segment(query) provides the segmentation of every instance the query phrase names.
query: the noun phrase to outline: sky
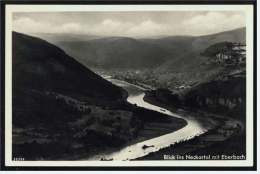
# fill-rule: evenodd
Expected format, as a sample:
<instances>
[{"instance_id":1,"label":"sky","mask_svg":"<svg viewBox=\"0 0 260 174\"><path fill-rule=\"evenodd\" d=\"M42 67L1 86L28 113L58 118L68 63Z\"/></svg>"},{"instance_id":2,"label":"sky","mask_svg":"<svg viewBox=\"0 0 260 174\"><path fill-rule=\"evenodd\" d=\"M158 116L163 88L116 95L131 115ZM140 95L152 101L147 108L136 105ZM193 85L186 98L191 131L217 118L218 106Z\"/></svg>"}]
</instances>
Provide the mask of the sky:
<instances>
[{"instance_id":1,"label":"sky","mask_svg":"<svg viewBox=\"0 0 260 174\"><path fill-rule=\"evenodd\" d=\"M195 36L206 35L230 30L246 26L244 12L234 11L230 12L226 11L172 11L166 12L168 11L160 12L156 11L152 12L147 11L143 12L137 11L139 12L43 12L32 12L14 13L13 18L13 30L19 32L28 34L33 33L54 33L83 34L99 36L115 36L138 37L166 36L187 35Z\"/></svg>"}]
</instances>

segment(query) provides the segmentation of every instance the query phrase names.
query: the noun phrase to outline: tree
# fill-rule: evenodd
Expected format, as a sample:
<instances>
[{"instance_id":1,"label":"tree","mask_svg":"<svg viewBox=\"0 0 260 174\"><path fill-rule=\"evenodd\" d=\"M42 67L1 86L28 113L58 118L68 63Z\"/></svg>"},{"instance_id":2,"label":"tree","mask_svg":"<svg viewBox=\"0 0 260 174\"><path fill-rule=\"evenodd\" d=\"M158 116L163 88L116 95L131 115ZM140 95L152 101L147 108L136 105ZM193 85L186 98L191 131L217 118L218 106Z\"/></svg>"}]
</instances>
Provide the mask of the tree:
<instances>
[{"instance_id":1,"label":"tree","mask_svg":"<svg viewBox=\"0 0 260 174\"><path fill-rule=\"evenodd\" d=\"M201 55L208 57L213 58L215 62L223 63L228 64L239 64L239 63L244 61L245 59L245 48L244 50L245 45L240 43L225 42L221 42L212 45L205 49L205 50Z\"/></svg>"}]
</instances>

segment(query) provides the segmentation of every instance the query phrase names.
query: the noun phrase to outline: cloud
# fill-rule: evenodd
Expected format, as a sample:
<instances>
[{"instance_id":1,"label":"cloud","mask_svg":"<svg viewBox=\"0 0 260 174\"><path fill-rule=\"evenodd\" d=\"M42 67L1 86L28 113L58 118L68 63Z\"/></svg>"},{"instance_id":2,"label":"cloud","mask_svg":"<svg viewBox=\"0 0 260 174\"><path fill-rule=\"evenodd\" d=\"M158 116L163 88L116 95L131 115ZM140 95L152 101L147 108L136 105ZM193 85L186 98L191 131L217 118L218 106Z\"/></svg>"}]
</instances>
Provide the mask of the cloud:
<instances>
[{"instance_id":1,"label":"cloud","mask_svg":"<svg viewBox=\"0 0 260 174\"><path fill-rule=\"evenodd\" d=\"M57 32L69 33L70 32L74 33L77 32L82 32L83 30L83 28L80 24L76 23L68 23L61 25L61 27L59 28L55 28Z\"/></svg>"},{"instance_id":2,"label":"cloud","mask_svg":"<svg viewBox=\"0 0 260 174\"><path fill-rule=\"evenodd\" d=\"M36 21L32 19L27 17L23 17L13 21L13 29L16 31L26 33L68 33L83 32L83 28L80 24L76 23L65 23L61 25L56 25L48 23L43 23L39 21Z\"/></svg>"},{"instance_id":3,"label":"cloud","mask_svg":"<svg viewBox=\"0 0 260 174\"><path fill-rule=\"evenodd\" d=\"M162 35L160 34L165 33L170 30L171 27L169 25L165 24L159 24L154 22L150 20L146 20L144 21L138 25L134 26L133 27L128 29L128 31L127 31L129 35L142 35L144 32L147 35Z\"/></svg>"},{"instance_id":4,"label":"cloud","mask_svg":"<svg viewBox=\"0 0 260 174\"><path fill-rule=\"evenodd\" d=\"M106 19L102 21L102 22L95 25L91 27L90 26L89 32L92 32L98 35L113 35L117 34L122 35L120 34L125 35L128 29L134 26L134 24L130 22L126 21L122 21L109 19Z\"/></svg>"},{"instance_id":5,"label":"cloud","mask_svg":"<svg viewBox=\"0 0 260 174\"><path fill-rule=\"evenodd\" d=\"M102 25L109 27L114 27L112 28L117 27L118 27L122 24L118 21L117 21L109 19L105 19L104 21L103 19Z\"/></svg>"},{"instance_id":6,"label":"cloud","mask_svg":"<svg viewBox=\"0 0 260 174\"><path fill-rule=\"evenodd\" d=\"M242 13L238 14L228 15L222 12L210 12L203 15L198 15L184 21L183 21L182 25L184 29L189 30L194 30L189 32L193 33L197 33L197 35L202 35L206 33L214 33L227 30L231 30L237 28L245 26L245 18L243 14Z\"/></svg>"},{"instance_id":7,"label":"cloud","mask_svg":"<svg viewBox=\"0 0 260 174\"><path fill-rule=\"evenodd\" d=\"M101 24L97 24L89 28L88 31L89 33L93 33L97 35L107 35L109 36L114 35L133 36L137 37L145 35L156 35L165 32L166 29L168 29L167 25L155 23L154 21L150 20L143 20L143 21L139 23L135 23L126 21L121 21L109 19L106 19L101 22Z\"/></svg>"},{"instance_id":8,"label":"cloud","mask_svg":"<svg viewBox=\"0 0 260 174\"><path fill-rule=\"evenodd\" d=\"M156 20L152 17L146 17L145 19L137 20L133 17L126 20L122 18L113 19L112 17L105 17L93 23L88 23L87 18L79 21L72 21L69 17L60 19L56 15L56 18L52 18L52 20L48 20L44 17L38 18L31 16L19 16L13 20L13 29L16 31L29 34L32 33L68 33L85 34L107 36L118 36L141 37L161 35L203 35L210 34L233 29L245 26L245 19L242 13L207 12L209 13L202 13L194 14L193 16L185 17L172 18L172 20L167 20L167 22L163 22ZM171 16L165 16L166 19L171 18ZM47 17L50 18L50 15Z\"/></svg>"},{"instance_id":9,"label":"cloud","mask_svg":"<svg viewBox=\"0 0 260 174\"><path fill-rule=\"evenodd\" d=\"M47 28L52 26L47 26L47 24L45 24L32 20L31 18L23 17L24 18L20 18L16 20L14 20L13 24L13 28L16 32L17 31L28 33L30 33L39 32L37 31L44 29L42 28Z\"/></svg>"}]
</instances>

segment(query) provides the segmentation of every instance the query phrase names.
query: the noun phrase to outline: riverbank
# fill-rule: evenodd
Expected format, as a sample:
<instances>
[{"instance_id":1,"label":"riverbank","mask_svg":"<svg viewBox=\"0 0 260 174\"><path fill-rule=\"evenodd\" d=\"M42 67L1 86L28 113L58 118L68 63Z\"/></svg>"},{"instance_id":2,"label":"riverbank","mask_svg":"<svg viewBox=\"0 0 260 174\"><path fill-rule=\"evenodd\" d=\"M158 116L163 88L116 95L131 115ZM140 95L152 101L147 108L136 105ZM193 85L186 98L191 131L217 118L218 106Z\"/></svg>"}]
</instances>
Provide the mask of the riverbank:
<instances>
[{"instance_id":1,"label":"riverbank","mask_svg":"<svg viewBox=\"0 0 260 174\"><path fill-rule=\"evenodd\" d=\"M89 146L90 152L85 149L77 149L75 153L65 154L61 159L72 160L112 160L111 154L120 151L126 147L151 139L170 133L174 132L186 126L187 122L184 120L179 118L171 117L167 115L157 112L140 107L137 107L133 105L129 105L128 111L130 111L134 114L133 117L141 119L141 126L136 134L136 136L129 141L121 145L117 146Z\"/></svg>"},{"instance_id":2,"label":"riverbank","mask_svg":"<svg viewBox=\"0 0 260 174\"><path fill-rule=\"evenodd\" d=\"M184 141L170 146L162 149L156 152L153 152L143 157L135 159L138 160L170 160L166 157L174 157L170 159L172 159L177 156L192 155L207 155L211 156L218 155L224 155L228 156L232 155L239 156L246 154L245 138L245 134L244 125L239 121L234 119L213 114L207 113L200 111L195 112L193 111L185 111L181 109L178 109L168 104L162 103L157 100L149 95L145 95L144 100L149 103L166 108L176 113L184 116L187 115L191 115L202 120L215 120L216 126L204 134L196 137L188 141Z\"/></svg>"},{"instance_id":3,"label":"riverbank","mask_svg":"<svg viewBox=\"0 0 260 174\"><path fill-rule=\"evenodd\" d=\"M137 106L133 112L135 116L142 120L142 128L140 128L135 138L124 144L122 146L116 147L102 148L99 152L91 153L92 152L83 154L85 155L80 155L85 157L78 159L83 160L117 160L113 158L113 154L118 152L123 151L128 147L135 146L136 144L144 142L154 138L162 136L166 134L172 133L186 126L187 122L184 120L179 118L171 117L167 115L150 110L144 108L138 107ZM139 149L143 150L144 146L140 146ZM127 151L131 154L131 150ZM128 160L127 158L125 159L121 159L124 160ZM132 150L133 153L135 151L133 150Z\"/></svg>"},{"instance_id":4,"label":"riverbank","mask_svg":"<svg viewBox=\"0 0 260 174\"><path fill-rule=\"evenodd\" d=\"M136 116L138 118L143 121L143 127L139 131L137 136L135 140L132 141L128 144L132 144L140 142L156 137L162 136L162 135L170 133L180 129L186 126L187 122L181 118L173 117L154 111L150 110L140 107L136 107L133 111L133 112Z\"/></svg>"}]
</instances>

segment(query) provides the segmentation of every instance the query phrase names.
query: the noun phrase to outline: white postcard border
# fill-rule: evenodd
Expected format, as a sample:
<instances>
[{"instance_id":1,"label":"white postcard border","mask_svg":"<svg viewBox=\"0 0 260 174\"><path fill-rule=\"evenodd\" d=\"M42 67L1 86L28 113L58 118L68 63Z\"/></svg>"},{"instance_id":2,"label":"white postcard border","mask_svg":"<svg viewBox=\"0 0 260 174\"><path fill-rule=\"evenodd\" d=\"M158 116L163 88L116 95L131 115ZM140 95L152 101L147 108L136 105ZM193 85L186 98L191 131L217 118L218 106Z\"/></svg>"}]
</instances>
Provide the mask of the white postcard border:
<instances>
[{"instance_id":1,"label":"white postcard border","mask_svg":"<svg viewBox=\"0 0 260 174\"><path fill-rule=\"evenodd\" d=\"M171 167L178 167L189 166L193 167L197 166L202 167L206 166L219 167L231 166L244 167L248 167L253 166L253 147L252 149L254 135L253 124L253 100L254 96L253 91L253 75L254 71L253 66L253 9L253 5L6 5L6 9L5 48L5 112L5 165L8 166L80 166L84 167L89 166L128 166L126 167L135 166L147 166L160 167L164 166ZM247 46L246 61L246 70L247 94L246 98L247 102L246 107L246 152L247 160L169 160L137 161L13 161L12 158L12 86L12 14L16 12L66 12L83 11L244 11L246 22L246 42Z\"/></svg>"}]
</instances>

